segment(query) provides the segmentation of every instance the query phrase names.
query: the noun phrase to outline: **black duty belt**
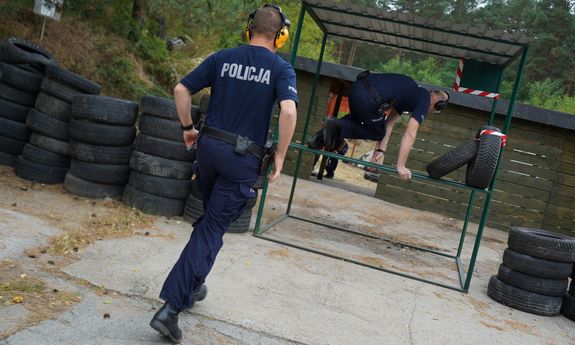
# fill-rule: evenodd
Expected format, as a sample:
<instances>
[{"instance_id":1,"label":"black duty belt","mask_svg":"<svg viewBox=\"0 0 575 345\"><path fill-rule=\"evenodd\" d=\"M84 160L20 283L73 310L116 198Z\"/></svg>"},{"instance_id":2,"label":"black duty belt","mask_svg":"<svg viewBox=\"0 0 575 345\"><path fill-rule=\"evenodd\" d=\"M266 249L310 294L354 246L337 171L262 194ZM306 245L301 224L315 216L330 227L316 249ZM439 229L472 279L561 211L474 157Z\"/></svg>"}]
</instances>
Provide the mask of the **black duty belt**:
<instances>
[{"instance_id":1,"label":"black duty belt","mask_svg":"<svg viewBox=\"0 0 575 345\"><path fill-rule=\"evenodd\" d=\"M201 135L206 135L210 137L230 144L236 147L238 143L238 139L247 139L238 135L213 127L209 127L204 125L201 129ZM251 142L247 147L247 152L254 155L261 160L265 154L265 149L254 142L250 140Z\"/></svg>"}]
</instances>

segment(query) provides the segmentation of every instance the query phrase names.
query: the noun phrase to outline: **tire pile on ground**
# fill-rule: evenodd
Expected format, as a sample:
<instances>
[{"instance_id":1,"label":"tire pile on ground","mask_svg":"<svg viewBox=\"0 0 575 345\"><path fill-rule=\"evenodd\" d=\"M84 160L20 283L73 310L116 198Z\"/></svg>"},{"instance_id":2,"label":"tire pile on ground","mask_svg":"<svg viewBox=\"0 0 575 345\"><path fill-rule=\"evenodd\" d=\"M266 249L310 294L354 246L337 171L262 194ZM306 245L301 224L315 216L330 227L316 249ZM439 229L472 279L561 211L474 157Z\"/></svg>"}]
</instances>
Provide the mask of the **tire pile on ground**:
<instances>
[{"instance_id":1,"label":"tire pile on ground","mask_svg":"<svg viewBox=\"0 0 575 345\"><path fill-rule=\"evenodd\" d=\"M477 133L475 139L470 141L451 150L442 155L427 165L426 169L430 177L437 179L442 177L467 164L465 182L469 186L481 189L486 189L490 184L495 173L501 150L502 142L502 137L492 133L481 133L485 130L500 132L498 128L490 126L483 126Z\"/></svg>"},{"instance_id":2,"label":"tire pile on ground","mask_svg":"<svg viewBox=\"0 0 575 345\"><path fill-rule=\"evenodd\" d=\"M573 262L575 262L575 239L570 237L536 229L513 227L509 233L508 246L503 255L503 262L499 268L498 274L490 278L487 291L488 296L498 302L513 308L530 313L547 316L557 315L561 312L570 319L575 320L575 286L571 284L570 295L566 294L569 276L573 275Z\"/></svg>"},{"instance_id":3,"label":"tire pile on ground","mask_svg":"<svg viewBox=\"0 0 575 345\"><path fill-rule=\"evenodd\" d=\"M45 70L45 76L42 82L40 91L37 98L35 108L30 109L25 123L31 132L30 141L26 146L16 165L16 174L22 178L38 182L51 184L64 182L65 177L70 167L69 125L73 100L76 95L87 94L99 94L102 89L99 85L79 75L55 65L48 65Z\"/></svg>"},{"instance_id":4,"label":"tire pile on ground","mask_svg":"<svg viewBox=\"0 0 575 345\"><path fill-rule=\"evenodd\" d=\"M90 198L120 198L122 194L130 172L129 162L133 149L133 144L136 133L135 124L138 112L138 103L104 96L88 95L76 95L73 100L71 111L71 119L69 125L71 165L64 182L64 189L73 194Z\"/></svg>"},{"instance_id":5,"label":"tire pile on ground","mask_svg":"<svg viewBox=\"0 0 575 345\"><path fill-rule=\"evenodd\" d=\"M194 223L204 212L203 203L203 199L199 182L197 176L192 182L192 187L191 192L188 197L185 206L183 217L187 222ZM240 216L235 221L231 223L227 231L229 233L244 233L249 230L251 222L253 209L257 201L257 193L256 197L248 199L246 206Z\"/></svg>"},{"instance_id":6,"label":"tire pile on ground","mask_svg":"<svg viewBox=\"0 0 575 345\"><path fill-rule=\"evenodd\" d=\"M182 216L186 199L191 191L191 179L193 175L193 163L195 159L195 149L187 150L183 141L183 134L173 100L151 96L145 96L141 99L140 107L142 113L139 123L139 133L136 139L135 148L129 162L131 169L129 180L123 194L123 202L129 206L134 207L145 213L163 216ZM192 114L195 123L198 117L198 107L192 107Z\"/></svg>"},{"instance_id":7,"label":"tire pile on ground","mask_svg":"<svg viewBox=\"0 0 575 345\"><path fill-rule=\"evenodd\" d=\"M29 111L35 105L43 78L44 69L47 64L57 64L56 60L45 50L30 42L11 37L0 42L0 165L14 166L17 161L17 156L22 154L25 146L29 139L30 132L26 125L26 121Z\"/></svg>"}]
</instances>

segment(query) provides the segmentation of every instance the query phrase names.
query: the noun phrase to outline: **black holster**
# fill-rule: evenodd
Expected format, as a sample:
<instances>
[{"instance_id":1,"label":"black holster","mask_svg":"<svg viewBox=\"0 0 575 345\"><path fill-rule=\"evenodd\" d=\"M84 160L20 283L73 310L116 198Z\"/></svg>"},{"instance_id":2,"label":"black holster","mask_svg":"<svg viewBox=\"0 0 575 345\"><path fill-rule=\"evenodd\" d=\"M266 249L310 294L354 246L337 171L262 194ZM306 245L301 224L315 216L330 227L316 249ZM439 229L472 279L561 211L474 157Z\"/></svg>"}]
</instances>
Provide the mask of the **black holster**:
<instances>
[{"instance_id":1,"label":"black holster","mask_svg":"<svg viewBox=\"0 0 575 345\"><path fill-rule=\"evenodd\" d=\"M259 176L254 189L259 189L263 188L263 182L266 176L269 172L271 166L274 161L277 150L277 144L273 141L269 139L264 147L265 152L260 164L259 172Z\"/></svg>"}]
</instances>

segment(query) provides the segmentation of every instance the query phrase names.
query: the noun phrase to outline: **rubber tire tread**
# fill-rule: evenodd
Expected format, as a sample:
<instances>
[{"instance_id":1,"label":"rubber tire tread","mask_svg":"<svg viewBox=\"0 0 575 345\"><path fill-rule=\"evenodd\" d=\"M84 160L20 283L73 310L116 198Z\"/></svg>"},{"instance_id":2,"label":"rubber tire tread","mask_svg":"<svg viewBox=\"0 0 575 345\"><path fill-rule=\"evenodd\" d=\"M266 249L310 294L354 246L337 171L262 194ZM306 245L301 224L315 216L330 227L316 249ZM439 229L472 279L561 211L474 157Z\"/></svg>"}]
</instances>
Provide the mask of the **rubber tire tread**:
<instances>
[{"instance_id":1,"label":"rubber tire tread","mask_svg":"<svg viewBox=\"0 0 575 345\"><path fill-rule=\"evenodd\" d=\"M140 119L139 127L140 133L158 138L174 141L181 143L183 143L183 131L180 126L180 123L167 119L165 119L149 115L143 114Z\"/></svg>"},{"instance_id":2,"label":"rubber tire tread","mask_svg":"<svg viewBox=\"0 0 575 345\"><path fill-rule=\"evenodd\" d=\"M508 240L508 245L513 251L543 259L562 262L575 262L575 239L571 237L542 230L536 229L517 227L512 227L509 233Z\"/></svg>"},{"instance_id":3,"label":"rubber tire tread","mask_svg":"<svg viewBox=\"0 0 575 345\"><path fill-rule=\"evenodd\" d=\"M145 213L154 215L170 217L171 216L181 216L183 213L185 205L185 199L175 199L167 198L147 193L139 190L129 183L124 190L122 201L127 205L135 208Z\"/></svg>"},{"instance_id":4,"label":"rubber tire tread","mask_svg":"<svg viewBox=\"0 0 575 345\"><path fill-rule=\"evenodd\" d=\"M26 160L23 156L19 156L16 161L15 170L16 175L24 179L46 184L53 184L62 183L69 168L57 167L40 164Z\"/></svg>"},{"instance_id":5,"label":"rubber tire tread","mask_svg":"<svg viewBox=\"0 0 575 345\"><path fill-rule=\"evenodd\" d=\"M568 279L550 279L538 277L513 270L503 264L500 264L498 272L498 279L507 284L518 288L527 291L543 295L560 297L564 295L568 287Z\"/></svg>"},{"instance_id":6,"label":"rubber tire tread","mask_svg":"<svg viewBox=\"0 0 575 345\"><path fill-rule=\"evenodd\" d=\"M32 63L44 65L57 64L57 60L46 50L31 42L14 37L10 37L3 40L0 44L0 60L13 64Z\"/></svg>"},{"instance_id":7,"label":"rubber tire tread","mask_svg":"<svg viewBox=\"0 0 575 345\"><path fill-rule=\"evenodd\" d=\"M66 156L51 152L42 148L41 148L29 143L24 146L24 148L22 152L22 156L29 161L40 164L45 165L57 167L68 168L70 167L70 158Z\"/></svg>"},{"instance_id":8,"label":"rubber tire tread","mask_svg":"<svg viewBox=\"0 0 575 345\"><path fill-rule=\"evenodd\" d=\"M68 124L64 121L62 121L49 115L43 113L33 108L31 108L26 121L26 125L34 132L56 139L64 141L69 141L68 128Z\"/></svg>"},{"instance_id":9,"label":"rubber tire tread","mask_svg":"<svg viewBox=\"0 0 575 345\"><path fill-rule=\"evenodd\" d=\"M35 133L31 133L29 140L30 143L45 150L65 156L69 157L70 153L70 146L69 142L67 142L52 138L39 134Z\"/></svg>"},{"instance_id":10,"label":"rubber tire tread","mask_svg":"<svg viewBox=\"0 0 575 345\"><path fill-rule=\"evenodd\" d=\"M175 105L175 101L171 99L153 96L149 95L146 95L141 98L140 103L140 111L145 114L149 114L154 116L172 120L179 121L179 117Z\"/></svg>"},{"instance_id":11,"label":"rubber tire tread","mask_svg":"<svg viewBox=\"0 0 575 345\"><path fill-rule=\"evenodd\" d=\"M503 259L503 264L513 270L534 276L550 279L567 279L571 274L573 267L573 263L560 262L542 259L528 255L519 253L509 248L504 250Z\"/></svg>"},{"instance_id":12,"label":"rubber tire tread","mask_svg":"<svg viewBox=\"0 0 575 345\"><path fill-rule=\"evenodd\" d=\"M123 146L133 144L136 134L136 128L132 126L123 126L104 124L74 119L71 119L68 125L69 138L72 140L89 144L111 146Z\"/></svg>"},{"instance_id":13,"label":"rubber tire tread","mask_svg":"<svg viewBox=\"0 0 575 345\"><path fill-rule=\"evenodd\" d=\"M72 141L70 144L70 156L74 159L86 162L105 164L122 165L128 165L129 163L131 154L133 150L133 145L119 146L114 146L96 145Z\"/></svg>"},{"instance_id":14,"label":"rubber tire tread","mask_svg":"<svg viewBox=\"0 0 575 345\"><path fill-rule=\"evenodd\" d=\"M183 142L177 142L153 137L139 133L137 136L134 146L135 150L162 158L186 162L191 162L195 161L196 155L195 149L188 151Z\"/></svg>"},{"instance_id":15,"label":"rubber tire tread","mask_svg":"<svg viewBox=\"0 0 575 345\"><path fill-rule=\"evenodd\" d=\"M466 176L465 181L467 185L475 188L484 189L488 187L492 180L495 173L501 150L501 137L495 135L483 134L480 139L477 156L468 163L466 171Z\"/></svg>"},{"instance_id":16,"label":"rubber tire tread","mask_svg":"<svg viewBox=\"0 0 575 345\"><path fill-rule=\"evenodd\" d=\"M17 89L11 86L4 83L5 82L0 82L0 98L5 98L3 99L9 100L21 105L29 107L33 107L36 101L37 93L31 93Z\"/></svg>"},{"instance_id":17,"label":"rubber tire tread","mask_svg":"<svg viewBox=\"0 0 575 345\"><path fill-rule=\"evenodd\" d=\"M0 62L0 81L8 85L25 92L36 94L40 91L40 86L43 79L43 75L39 73L30 71L11 64Z\"/></svg>"},{"instance_id":18,"label":"rubber tire tread","mask_svg":"<svg viewBox=\"0 0 575 345\"><path fill-rule=\"evenodd\" d=\"M12 154L1 151L0 152L0 166L9 166L13 167L16 163L17 155Z\"/></svg>"},{"instance_id":19,"label":"rubber tire tread","mask_svg":"<svg viewBox=\"0 0 575 345\"><path fill-rule=\"evenodd\" d=\"M80 91L84 93L96 95L100 94L101 90L101 86L100 85L85 78L84 77L73 72L65 69L57 65L48 65L45 70L45 74L47 78L60 82Z\"/></svg>"},{"instance_id":20,"label":"rubber tire tread","mask_svg":"<svg viewBox=\"0 0 575 345\"><path fill-rule=\"evenodd\" d=\"M552 316L557 315L560 313L562 302L562 297L547 296L534 293L523 290L504 283L495 276L494 274L490 279L488 284L487 295L494 300L502 304L515 309L534 314L546 316Z\"/></svg>"},{"instance_id":21,"label":"rubber tire tread","mask_svg":"<svg viewBox=\"0 0 575 345\"><path fill-rule=\"evenodd\" d=\"M80 91L66 85L62 83L48 78L44 78L41 86L41 90L48 94L49 94L71 104L72 104L75 96L82 94Z\"/></svg>"},{"instance_id":22,"label":"rubber tire tread","mask_svg":"<svg viewBox=\"0 0 575 345\"><path fill-rule=\"evenodd\" d=\"M192 181L188 180L174 179L150 175L133 170L131 171L129 178L129 183L139 190L150 194L173 199L185 199L190 195Z\"/></svg>"},{"instance_id":23,"label":"rubber tire tread","mask_svg":"<svg viewBox=\"0 0 575 345\"><path fill-rule=\"evenodd\" d=\"M248 232L251 224L252 213L252 209L244 209L239 217L233 222L230 225L226 231L226 233L243 233Z\"/></svg>"},{"instance_id":24,"label":"rubber tire tread","mask_svg":"<svg viewBox=\"0 0 575 345\"><path fill-rule=\"evenodd\" d=\"M0 117L3 118L21 123L25 123L28 113L31 107L21 105L12 101L0 98Z\"/></svg>"},{"instance_id":25,"label":"rubber tire tread","mask_svg":"<svg viewBox=\"0 0 575 345\"><path fill-rule=\"evenodd\" d=\"M49 94L45 92L41 91L38 95L36 101L35 108L39 111L49 115L62 121L68 122L70 120L71 108L71 103L67 102Z\"/></svg>"},{"instance_id":26,"label":"rubber tire tread","mask_svg":"<svg viewBox=\"0 0 575 345\"><path fill-rule=\"evenodd\" d=\"M138 112L138 104L134 102L111 97L104 96L88 95L83 94L75 96L72 105L72 116L73 118L108 124L130 126L135 124Z\"/></svg>"},{"instance_id":27,"label":"rubber tire tread","mask_svg":"<svg viewBox=\"0 0 575 345\"><path fill-rule=\"evenodd\" d=\"M133 151L130 161L130 167L139 172L154 176L161 177L183 180L190 180L193 174L193 163L191 162L175 161L147 154L137 151Z\"/></svg>"},{"instance_id":28,"label":"rubber tire tread","mask_svg":"<svg viewBox=\"0 0 575 345\"><path fill-rule=\"evenodd\" d=\"M70 168L70 172L76 177L89 182L112 185L124 185L127 183L131 170L129 165L119 165L84 162L76 160L72 160Z\"/></svg>"},{"instance_id":29,"label":"rubber tire tread","mask_svg":"<svg viewBox=\"0 0 575 345\"><path fill-rule=\"evenodd\" d=\"M19 141L28 141L30 134L30 132L28 128L25 124L7 119L0 118L0 136L2 136Z\"/></svg>"},{"instance_id":30,"label":"rubber tire tread","mask_svg":"<svg viewBox=\"0 0 575 345\"><path fill-rule=\"evenodd\" d=\"M0 136L0 150L6 153L14 155L19 155L21 154L23 149L26 144L26 141L20 141L9 138L2 136Z\"/></svg>"},{"instance_id":31,"label":"rubber tire tread","mask_svg":"<svg viewBox=\"0 0 575 345\"><path fill-rule=\"evenodd\" d=\"M94 199L101 199L105 198L120 199L123 193L124 185L113 185L97 183L84 180L75 176L70 171L66 175L64 182L64 188L67 192L79 196Z\"/></svg>"},{"instance_id":32,"label":"rubber tire tread","mask_svg":"<svg viewBox=\"0 0 575 345\"><path fill-rule=\"evenodd\" d=\"M440 156L427 165L426 169L430 177L435 178L440 178L454 171L468 163L476 157L479 145L478 140L472 140L449 151Z\"/></svg>"}]
</instances>

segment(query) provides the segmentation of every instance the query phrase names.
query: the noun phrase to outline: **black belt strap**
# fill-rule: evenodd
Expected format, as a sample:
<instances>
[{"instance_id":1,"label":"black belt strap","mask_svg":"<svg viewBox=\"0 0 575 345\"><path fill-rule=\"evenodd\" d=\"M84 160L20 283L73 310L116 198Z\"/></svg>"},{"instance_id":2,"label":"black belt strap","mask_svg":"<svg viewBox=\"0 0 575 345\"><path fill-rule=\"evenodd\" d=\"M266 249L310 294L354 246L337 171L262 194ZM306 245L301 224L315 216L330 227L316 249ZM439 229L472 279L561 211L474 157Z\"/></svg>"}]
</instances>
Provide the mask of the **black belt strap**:
<instances>
[{"instance_id":1,"label":"black belt strap","mask_svg":"<svg viewBox=\"0 0 575 345\"><path fill-rule=\"evenodd\" d=\"M236 145L238 135L213 127L209 127L204 125L201 130L201 135L206 135L215 139L234 145ZM265 149L253 142L249 147L247 151L260 159L264 157L265 153Z\"/></svg>"},{"instance_id":2,"label":"black belt strap","mask_svg":"<svg viewBox=\"0 0 575 345\"><path fill-rule=\"evenodd\" d=\"M380 94L372 85L367 78L370 73L369 70L359 73L355 80L361 80L364 86L372 98L373 98L380 109L378 110L381 111L387 110L395 104L395 100L393 99L386 101Z\"/></svg>"}]
</instances>

